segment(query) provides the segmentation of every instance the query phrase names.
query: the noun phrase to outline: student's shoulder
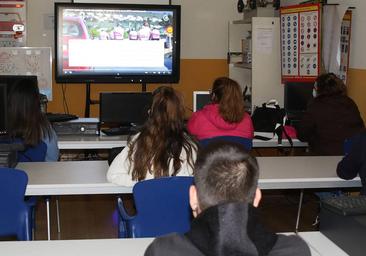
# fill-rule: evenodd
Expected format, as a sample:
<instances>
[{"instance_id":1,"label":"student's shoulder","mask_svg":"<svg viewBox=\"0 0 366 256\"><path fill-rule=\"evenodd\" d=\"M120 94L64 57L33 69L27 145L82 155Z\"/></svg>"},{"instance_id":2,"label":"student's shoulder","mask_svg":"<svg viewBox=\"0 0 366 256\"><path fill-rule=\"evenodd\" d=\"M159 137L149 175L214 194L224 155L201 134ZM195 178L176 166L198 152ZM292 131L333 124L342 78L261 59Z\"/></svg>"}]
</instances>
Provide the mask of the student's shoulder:
<instances>
[{"instance_id":1,"label":"student's shoulder","mask_svg":"<svg viewBox=\"0 0 366 256\"><path fill-rule=\"evenodd\" d=\"M278 234L278 239L275 245L271 251L269 255L272 256L288 256L292 255L305 256L310 256L311 254L310 249L306 242L300 237L296 235L284 235L280 234L279 236Z\"/></svg>"},{"instance_id":2,"label":"student's shoulder","mask_svg":"<svg viewBox=\"0 0 366 256\"><path fill-rule=\"evenodd\" d=\"M156 238L147 248L144 255L147 256L161 255L178 256L188 255L195 256L204 256L190 241L186 236L174 233L164 236Z\"/></svg>"}]
</instances>

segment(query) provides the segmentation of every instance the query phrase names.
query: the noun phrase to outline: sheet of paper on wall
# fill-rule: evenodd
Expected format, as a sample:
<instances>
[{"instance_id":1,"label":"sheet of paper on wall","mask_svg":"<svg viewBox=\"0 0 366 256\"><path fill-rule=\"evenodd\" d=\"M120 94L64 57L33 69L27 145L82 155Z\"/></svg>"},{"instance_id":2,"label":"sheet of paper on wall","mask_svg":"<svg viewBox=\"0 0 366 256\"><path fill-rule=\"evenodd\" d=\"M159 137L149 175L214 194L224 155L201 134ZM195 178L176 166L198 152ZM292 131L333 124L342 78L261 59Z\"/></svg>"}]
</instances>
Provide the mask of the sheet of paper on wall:
<instances>
[{"instance_id":1,"label":"sheet of paper on wall","mask_svg":"<svg viewBox=\"0 0 366 256\"><path fill-rule=\"evenodd\" d=\"M267 54L271 54L273 47L274 34L273 33L273 28L259 28L256 34L256 45L255 43L256 50L258 53Z\"/></svg>"},{"instance_id":2,"label":"sheet of paper on wall","mask_svg":"<svg viewBox=\"0 0 366 256\"><path fill-rule=\"evenodd\" d=\"M26 4L25 0L18 0L16 1L1 1L0 8L0 25L1 29L0 34L0 47L17 47L26 46Z\"/></svg>"},{"instance_id":3,"label":"sheet of paper on wall","mask_svg":"<svg viewBox=\"0 0 366 256\"><path fill-rule=\"evenodd\" d=\"M33 75L37 76L38 84L39 89L42 94L46 95L48 100L52 100L52 66L51 62L52 60L51 51L51 47L0 47L0 75Z\"/></svg>"}]
</instances>

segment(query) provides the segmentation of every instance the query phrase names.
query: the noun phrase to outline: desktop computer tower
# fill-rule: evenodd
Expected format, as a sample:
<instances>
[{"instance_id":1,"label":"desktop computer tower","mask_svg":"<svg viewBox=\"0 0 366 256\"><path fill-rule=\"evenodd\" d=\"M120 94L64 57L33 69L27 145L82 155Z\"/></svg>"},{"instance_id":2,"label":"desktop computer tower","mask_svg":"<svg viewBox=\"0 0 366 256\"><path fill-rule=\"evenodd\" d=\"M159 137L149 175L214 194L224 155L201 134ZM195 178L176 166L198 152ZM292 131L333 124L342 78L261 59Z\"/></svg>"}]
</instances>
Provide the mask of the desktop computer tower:
<instances>
[{"instance_id":1,"label":"desktop computer tower","mask_svg":"<svg viewBox=\"0 0 366 256\"><path fill-rule=\"evenodd\" d=\"M79 119L63 122L56 122L52 123L52 125L57 135L75 135L79 136L90 135L99 135L99 120L96 118L79 118Z\"/></svg>"},{"instance_id":2,"label":"desktop computer tower","mask_svg":"<svg viewBox=\"0 0 366 256\"><path fill-rule=\"evenodd\" d=\"M322 201L320 215L320 224L319 228L320 232L326 236L339 247L348 254L354 256L361 256L366 255L366 245L365 241L366 233L366 210L364 202L366 202L365 198L361 198L361 202L351 208L349 208L349 204L353 204L353 202L347 202L354 199L353 198L347 199L347 197L342 197L338 199L336 197L329 200ZM347 206L348 208L342 209L342 204Z\"/></svg>"}]
</instances>

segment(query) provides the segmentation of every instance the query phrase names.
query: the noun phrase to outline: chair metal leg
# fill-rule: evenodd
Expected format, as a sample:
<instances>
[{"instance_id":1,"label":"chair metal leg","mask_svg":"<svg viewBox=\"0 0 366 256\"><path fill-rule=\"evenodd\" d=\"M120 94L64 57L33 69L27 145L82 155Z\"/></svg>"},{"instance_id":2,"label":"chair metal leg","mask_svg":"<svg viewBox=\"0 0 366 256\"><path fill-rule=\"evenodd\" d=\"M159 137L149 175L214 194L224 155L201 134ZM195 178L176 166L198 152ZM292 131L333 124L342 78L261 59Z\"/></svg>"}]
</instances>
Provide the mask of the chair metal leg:
<instances>
[{"instance_id":1,"label":"chair metal leg","mask_svg":"<svg viewBox=\"0 0 366 256\"><path fill-rule=\"evenodd\" d=\"M47 218L47 233L48 239L49 241L51 237L50 232L50 198L48 197L44 200L46 200Z\"/></svg>"},{"instance_id":2,"label":"chair metal leg","mask_svg":"<svg viewBox=\"0 0 366 256\"><path fill-rule=\"evenodd\" d=\"M57 197L56 199L56 203L57 219L57 229L58 233L61 233L60 224L60 218L59 205L59 201Z\"/></svg>"},{"instance_id":3,"label":"chair metal leg","mask_svg":"<svg viewBox=\"0 0 366 256\"><path fill-rule=\"evenodd\" d=\"M301 188L300 195L298 209L296 222L295 231L296 235L298 232L298 230L300 218L301 211L303 199L304 190L302 189Z\"/></svg>"}]
</instances>

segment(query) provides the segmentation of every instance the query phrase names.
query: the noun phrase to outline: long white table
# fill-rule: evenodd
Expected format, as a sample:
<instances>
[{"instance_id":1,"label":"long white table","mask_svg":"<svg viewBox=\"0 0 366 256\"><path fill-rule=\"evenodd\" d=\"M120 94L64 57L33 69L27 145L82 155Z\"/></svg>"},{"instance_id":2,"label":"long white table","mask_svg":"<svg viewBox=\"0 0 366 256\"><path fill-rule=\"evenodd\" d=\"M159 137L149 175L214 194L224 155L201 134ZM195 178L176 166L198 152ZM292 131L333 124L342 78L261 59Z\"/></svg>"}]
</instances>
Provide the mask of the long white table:
<instances>
[{"instance_id":1,"label":"long white table","mask_svg":"<svg viewBox=\"0 0 366 256\"><path fill-rule=\"evenodd\" d=\"M69 195L92 194L115 194L132 193L132 187L119 186L109 183L106 179L106 174L108 167L107 161L67 161L65 162L40 162L18 163L17 168L24 170L28 174L29 180L25 195ZM302 156L296 157L293 156L289 157L257 157L260 170L259 188L264 189L295 189L318 188L355 187L360 187L361 183L358 177L352 180L343 180L337 177L335 170L337 165L341 158L340 156Z\"/></svg>"},{"instance_id":2,"label":"long white table","mask_svg":"<svg viewBox=\"0 0 366 256\"><path fill-rule=\"evenodd\" d=\"M134 256L142 256L147 247L153 240L153 238L136 238L134 239L104 239L82 240L75 240L31 241L26 242L20 241L4 242L0 242L0 251L2 255L23 256L23 255L32 256L47 256L51 255L56 256L64 256L62 255L75 256L85 255L92 256L98 256L102 255L115 256L125 255ZM310 248L312 256L344 256L348 255L330 240L319 232L300 232L299 236L303 238L308 244Z\"/></svg>"},{"instance_id":3,"label":"long white table","mask_svg":"<svg viewBox=\"0 0 366 256\"><path fill-rule=\"evenodd\" d=\"M339 247L324 235L322 233L318 232L299 232L298 234L301 238L305 240L309 246L311 251L311 255L317 255L336 256L345 256L349 255L345 252Z\"/></svg>"},{"instance_id":4,"label":"long white table","mask_svg":"<svg viewBox=\"0 0 366 256\"><path fill-rule=\"evenodd\" d=\"M109 183L106 179L106 173L108 168L107 161L70 161L66 162L38 162L18 163L17 168L24 170L28 175L29 180L25 195L33 195L37 196L48 195L70 195L93 194L119 194L132 193L132 187L119 186ZM361 183L358 177L353 180L343 180L337 177L335 170L337 164L341 158L340 156L321 157L257 157L260 170L259 187L262 189L295 189L318 188L355 187L360 187ZM295 230L297 230L300 217L303 190L301 192L297 221ZM49 203L47 203L48 231L48 237L50 237Z\"/></svg>"},{"instance_id":5,"label":"long white table","mask_svg":"<svg viewBox=\"0 0 366 256\"><path fill-rule=\"evenodd\" d=\"M122 147L126 146L128 136L124 135L118 136L110 136L102 135L98 136L90 135L83 136L75 135L59 135L58 147L61 149L109 149L115 147ZM276 136L270 140L267 141L255 139L253 141L253 148L258 148L279 147L278 142ZM293 139L293 147L307 147L308 144L300 141L297 139ZM286 147L290 147L290 143L284 139L281 146ZM257 133L260 135L267 137L272 137L272 134L264 133Z\"/></svg>"}]
</instances>

